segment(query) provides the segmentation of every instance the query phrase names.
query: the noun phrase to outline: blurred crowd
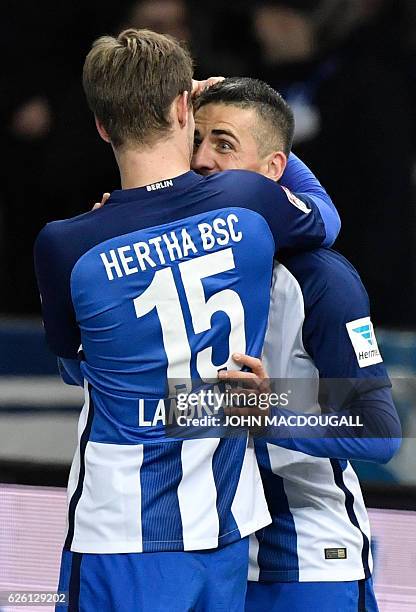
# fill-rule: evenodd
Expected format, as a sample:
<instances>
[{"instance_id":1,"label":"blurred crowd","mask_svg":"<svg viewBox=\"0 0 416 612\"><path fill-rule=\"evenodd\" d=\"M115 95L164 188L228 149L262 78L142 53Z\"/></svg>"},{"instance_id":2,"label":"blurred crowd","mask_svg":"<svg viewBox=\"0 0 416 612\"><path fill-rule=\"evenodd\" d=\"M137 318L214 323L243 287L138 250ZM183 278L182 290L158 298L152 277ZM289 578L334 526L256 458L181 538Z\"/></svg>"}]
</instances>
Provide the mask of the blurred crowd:
<instances>
[{"instance_id":1,"label":"blurred crowd","mask_svg":"<svg viewBox=\"0 0 416 612\"><path fill-rule=\"evenodd\" d=\"M1 292L0 312L11 314L38 314L39 300L33 275L32 248L36 234L48 220L71 216L87 211L103 192L119 187L118 173L110 149L97 136L93 120L85 102L81 84L82 63L94 38L104 33L115 34L126 27L147 27L186 40L195 58L196 78L214 75L248 75L265 80L285 96L295 112L296 124L294 151L313 169L332 196L344 223L336 246L358 268L371 297L374 322L387 326L416 327L416 231L415 220L416 186L416 70L416 2L412 0L296 0L187 2L183 0L82 0L42 0L37 3L26 0L3 0L1 49L3 64L0 79L0 126L3 154L0 166L0 279L5 290Z\"/></svg>"}]
</instances>

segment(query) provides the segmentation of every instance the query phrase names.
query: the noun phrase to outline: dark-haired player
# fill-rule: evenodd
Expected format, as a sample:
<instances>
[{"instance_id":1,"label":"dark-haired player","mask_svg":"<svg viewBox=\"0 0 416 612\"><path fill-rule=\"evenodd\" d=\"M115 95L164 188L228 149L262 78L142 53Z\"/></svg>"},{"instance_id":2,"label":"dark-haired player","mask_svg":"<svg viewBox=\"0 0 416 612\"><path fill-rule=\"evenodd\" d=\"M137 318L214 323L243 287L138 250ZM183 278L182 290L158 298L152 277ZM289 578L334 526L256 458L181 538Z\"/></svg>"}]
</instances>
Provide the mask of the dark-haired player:
<instances>
[{"instance_id":1,"label":"dark-haired player","mask_svg":"<svg viewBox=\"0 0 416 612\"><path fill-rule=\"evenodd\" d=\"M256 451L273 523L250 537L250 567L246 611L338 612L377 611L371 579L372 567L369 524L358 480L347 459L365 459L386 463L400 444L400 426L391 397L390 387L371 323L368 297L356 271L340 254L328 249L319 249L312 252L280 256L273 275L269 321L264 350L264 359L267 371L272 378L294 380L350 379L356 390L345 404L348 410L362 417L368 437L355 437L341 429L337 432L322 428L320 435L310 435L303 429L302 438L277 441L256 440ZM315 198L323 198L324 190L312 174L290 151L293 129L290 109L278 93L261 81L245 78L231 78L208 89L197 99L195 118L196 124L193 168L207 176L232 168L249 169L262 174L290 188L301 199L304 192ZM318 402L318 385L309 386L305 403L315 407ZM254 373L259 366L254 359L245 357L237 364L250 366ZM224 379L235 374L219 373Z\"/></svg>"}]
</instances>

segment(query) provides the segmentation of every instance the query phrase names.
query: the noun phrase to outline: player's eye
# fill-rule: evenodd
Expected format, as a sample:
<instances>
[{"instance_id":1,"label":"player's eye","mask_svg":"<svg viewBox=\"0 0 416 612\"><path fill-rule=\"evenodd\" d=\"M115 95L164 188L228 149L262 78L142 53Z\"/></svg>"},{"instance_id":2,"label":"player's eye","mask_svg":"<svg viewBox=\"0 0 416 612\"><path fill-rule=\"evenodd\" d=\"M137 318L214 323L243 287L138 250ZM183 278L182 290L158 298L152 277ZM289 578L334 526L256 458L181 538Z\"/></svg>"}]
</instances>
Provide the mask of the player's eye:
<instances>
[{"instance_id":1,"label":"player's eye","mask_svg":"<svg viewBox=\"0 0 416 612\"><path fill-rule=\"evenodd\" d=\"M201 140L197 138L194 138L194 142L193 147L194 147L194 151L198 149L201 143Z\"/></svg>"},{"instance_id":2,"label":"player's eye","mask_svg":"<svg viewBox=\"0 0 416 612\"><path fill-rule=\"evenodd\" d=\"M228 153L228 152L233 150L233 146L229 142L224 140L220 140L217 144L217 150L222 153Z\"/></svg>"}]
</instances>

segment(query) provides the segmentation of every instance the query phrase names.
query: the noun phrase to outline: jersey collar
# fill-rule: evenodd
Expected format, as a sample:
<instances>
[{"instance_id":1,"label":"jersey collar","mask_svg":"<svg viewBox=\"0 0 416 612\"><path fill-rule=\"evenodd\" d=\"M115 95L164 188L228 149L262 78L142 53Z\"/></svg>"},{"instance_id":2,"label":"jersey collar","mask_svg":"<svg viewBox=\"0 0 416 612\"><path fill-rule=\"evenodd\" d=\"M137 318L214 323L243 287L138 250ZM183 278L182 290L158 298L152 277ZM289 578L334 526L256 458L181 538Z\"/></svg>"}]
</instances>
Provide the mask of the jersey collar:
<instances>
[{"instance_id":1,"label":"jersey collar","mask_svg":"<svg viewBox=\"0 0 416 612\"><path fill-rule=\"evenodd\" d=\"M151 200L155 197L166 195L167 196L189 190L195 185L203 181L203 177L192 171L189 171L181 175L141 187L129 189L116 190L112 192L110 197L105 206L132 201L143 200Z\"/></svg>"}]
</instances>

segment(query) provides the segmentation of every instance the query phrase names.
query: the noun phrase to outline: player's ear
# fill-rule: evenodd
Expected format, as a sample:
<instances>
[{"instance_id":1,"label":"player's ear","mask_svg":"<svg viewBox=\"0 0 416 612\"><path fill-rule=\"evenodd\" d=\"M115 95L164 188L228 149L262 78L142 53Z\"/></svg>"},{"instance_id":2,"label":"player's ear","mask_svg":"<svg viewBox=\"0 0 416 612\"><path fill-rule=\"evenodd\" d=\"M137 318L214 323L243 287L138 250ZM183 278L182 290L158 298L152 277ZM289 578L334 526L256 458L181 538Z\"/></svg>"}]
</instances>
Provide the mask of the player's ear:
<instances>
[{"instance_id":1,"label":"player's ear","mask_svg":"<svg viewBox=\"0 0 416 612\"><path fill-rule=\"evenodd\" d=\"M190 111L189 96L189 91L184 91L177 97L176 102L176 109L177 117L179 125L183 128L187 124L188 120L188 116Z\"/></svg>"},{"instance_id":2,"label":"player's ear","mask_svg":"<svg viewBox=\"0 0 416 612\"><path fill-rule=\"evenodd\" d=\"M110 144L111 140L106 130L97 117L95 115L95 122L97 130L102 139L106 142Z\"/></svg>"},{"instance_id":3,"label":"player's ear","mask_svg":"<svg viewBox=\"0 0 416 612\"><path fill-rule=\"evenodd\" d=\"M269 155L266 161L267 165L266 174L267 177L277 182L282 176L287 164L287 157L283 151L276 151Z\"/></svg>"}]
</instances>

